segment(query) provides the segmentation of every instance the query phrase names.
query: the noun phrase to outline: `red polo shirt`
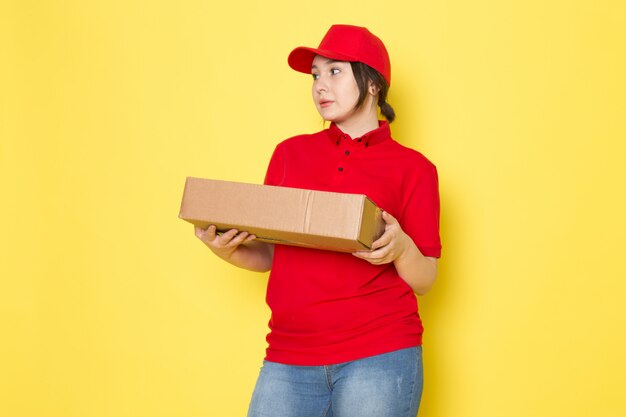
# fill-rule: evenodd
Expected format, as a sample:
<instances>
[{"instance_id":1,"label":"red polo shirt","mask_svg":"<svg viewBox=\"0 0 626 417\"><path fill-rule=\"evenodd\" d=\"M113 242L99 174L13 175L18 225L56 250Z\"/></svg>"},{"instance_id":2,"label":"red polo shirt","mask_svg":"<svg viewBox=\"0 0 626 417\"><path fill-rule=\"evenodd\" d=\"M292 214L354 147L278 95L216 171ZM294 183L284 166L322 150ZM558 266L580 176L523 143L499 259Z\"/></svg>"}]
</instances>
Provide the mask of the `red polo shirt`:
<instances>
[{"instance_id":1,"label":"red polo shirt","mask_svg":"<svg viewBox=\"0 0 626 417\"><path fill-rule=\"evenodd\" d=\"M398 275L392 263L376 267L350 254L281 245L276 245L273 264L268 284L266 300L272 312L266 360L295 365L329 365L419 345L423 330L414 293ZM404 147L391 138L389 124L383 120L378 128L354 140L334 125L318 133L293 137L279 144L274 151L265 179L265 184L326 191L365 194L380 207L393 215L425 256L440 257L438 178L435 166L417 151Z\"/></svg>"}]
</instances>

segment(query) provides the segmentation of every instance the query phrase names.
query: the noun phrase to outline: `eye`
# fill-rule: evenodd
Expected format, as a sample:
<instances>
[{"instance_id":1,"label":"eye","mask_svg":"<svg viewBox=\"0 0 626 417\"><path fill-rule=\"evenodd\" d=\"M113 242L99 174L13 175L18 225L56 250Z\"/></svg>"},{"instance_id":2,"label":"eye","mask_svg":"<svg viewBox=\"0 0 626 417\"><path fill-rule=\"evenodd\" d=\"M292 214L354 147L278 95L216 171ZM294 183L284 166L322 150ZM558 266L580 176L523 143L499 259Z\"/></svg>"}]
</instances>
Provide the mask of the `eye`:
<instances>
[{"instance_id":1,"label":"eye","mask_svg":"<svg viewBox=\"0 0 626 417\"><path fill-rule=\"evenodd\" d=\"M315 80L319 79L319 74L313 73L312 74L313 80Z\"/></svg>"},{"instance_id":2,"label":"eye","mask_svg":"<svg viewBox=\"0 0 626 417\"><path fill-rule=\"evenodd\" d=\"M330 71L332 75L336 75L340 73L342 71L338 68L332 68Z\"/></svg>"}]
</instances>

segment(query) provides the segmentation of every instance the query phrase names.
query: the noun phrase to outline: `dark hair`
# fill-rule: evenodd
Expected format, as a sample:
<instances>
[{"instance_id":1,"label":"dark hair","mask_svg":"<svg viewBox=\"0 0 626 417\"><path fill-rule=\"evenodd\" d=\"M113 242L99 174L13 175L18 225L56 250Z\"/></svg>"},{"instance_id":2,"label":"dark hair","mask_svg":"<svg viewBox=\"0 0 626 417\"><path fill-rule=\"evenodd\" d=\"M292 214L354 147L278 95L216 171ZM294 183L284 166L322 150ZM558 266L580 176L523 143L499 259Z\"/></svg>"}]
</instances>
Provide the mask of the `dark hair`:
<instances>
[{"instance_id":1,"label":"dark hair","mask_svg":"<svg viewBox=\"0 0 626 417\"><path fill-rule=\"evenodd\" d=\"M355 106L355 109L360 108L364 103L369 92L369 83L372 82L379 91L378 98L378 105L380 108L381 113L390 124L395 118L395 113L390 104L386 102L389 86L381 73L366 64L359 62L350 62L352 69L359 91L359 97Z\"/></svg>"}]
</instances>

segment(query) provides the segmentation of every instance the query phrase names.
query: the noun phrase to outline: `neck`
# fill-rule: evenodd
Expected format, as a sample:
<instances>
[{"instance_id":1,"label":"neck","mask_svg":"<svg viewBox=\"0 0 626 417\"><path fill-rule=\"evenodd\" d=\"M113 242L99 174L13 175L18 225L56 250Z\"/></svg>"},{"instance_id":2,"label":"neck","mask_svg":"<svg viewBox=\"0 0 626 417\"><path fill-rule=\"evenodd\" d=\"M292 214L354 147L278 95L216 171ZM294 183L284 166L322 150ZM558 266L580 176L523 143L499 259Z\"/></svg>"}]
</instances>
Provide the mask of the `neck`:
<instances>
[{"instance_id":1,"label":"neck","mask_svg":"<svg viewBox=\"0 0 626 417\"><path fill-rule=\"evenodd\" d=\"M365 111L359 111L352 115L348 118L340 122L336 122L337 127L342 131L347 134L353 139L358 138L371 131L379 127L378 117L375 106Z\"/></svg>"}]
</instances>

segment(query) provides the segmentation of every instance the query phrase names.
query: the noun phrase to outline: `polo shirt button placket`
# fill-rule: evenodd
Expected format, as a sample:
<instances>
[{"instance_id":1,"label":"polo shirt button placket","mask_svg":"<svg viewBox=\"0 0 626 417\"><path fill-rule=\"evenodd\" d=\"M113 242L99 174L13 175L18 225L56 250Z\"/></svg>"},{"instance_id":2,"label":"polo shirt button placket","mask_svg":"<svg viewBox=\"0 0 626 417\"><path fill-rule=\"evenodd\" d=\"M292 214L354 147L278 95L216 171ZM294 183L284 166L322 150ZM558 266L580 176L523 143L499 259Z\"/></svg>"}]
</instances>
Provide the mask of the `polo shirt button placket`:
<instances>
[{"instance_id":1,"label":"polo shirt button placket","mask_svg":"<svg viewBox=\"0 0 626 417\"><path fill-rule=\"evenodd\" d=\"M346 157L350 155L351 154L350 150L346 150L345 149L344 154ZM339 167L339 171L342 172L343 172L344 168L343 167Z\"/></svg>"},{"instance_id":2,"label":"polo shirt button placket","mask_svg":"<svg viewBox=\"0 0 626 417\"><path fill-rule=\"evenodd\" d=\"M343 141L345 145L349 139L347 135L343 134L342 136L341 134L341 141ZM342 172L344 171L344 167L343 166L339 166L338 168L338 172ZM350 154L350 152L349 150L345 150L344 153L346 156ZM337 142L338 146L340 144L340 140L338 140Z\"/></svg>"},{"instance_id":3,"label":"polo shirt button placket","mask_svg":"<svg viewBox=\"0 0 626 417\"><path fill-rule=\"evenodd\" d=\"M344 170L343 164L344 162L343 156L340 160L340 166L338 167L338 171L341 172L345 171ZM349 151L345 151L344 153L347 152Z\"/></svg>"}]
</instances>

